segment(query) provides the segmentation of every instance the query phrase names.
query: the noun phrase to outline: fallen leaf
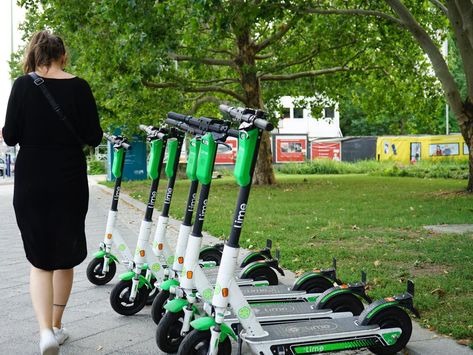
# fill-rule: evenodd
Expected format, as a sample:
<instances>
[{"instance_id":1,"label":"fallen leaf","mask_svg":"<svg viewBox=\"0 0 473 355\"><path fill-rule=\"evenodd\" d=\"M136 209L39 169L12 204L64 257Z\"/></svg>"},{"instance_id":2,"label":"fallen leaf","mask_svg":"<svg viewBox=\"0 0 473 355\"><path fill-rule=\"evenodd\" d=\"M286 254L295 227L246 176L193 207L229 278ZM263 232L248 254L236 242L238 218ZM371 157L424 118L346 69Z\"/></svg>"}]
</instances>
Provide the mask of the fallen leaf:
<instances>
[{"instance_id":1,"label":"fallen leaf","mask_svg":"<svg viewBox=\"0 0 473 355\"><path fill-rule=\"evenodd\" d=\"M440 297L442 297L446 295L446 291L440 288L437 288L431 291L431 293L432 295L436 294Z\"/></svg>"},{"instance_id":2,"label":"fallen leaf","mask_svg":"<svg viewBox=\"0 0 473 355\"><path fill-rule=\"evenodd\" d=\"M379 260L375 260L374 262L374 266L377 267L379 267L381 265L381 261Z\"/></svg>"},{"instance_id":3,"label":"fallen leaf","mask_svg":"<svg viewBox=\"0 0 473 355\"><path fill-rule=\"evenodd\" d=\"M96 349L96 351L101 351L103 348L103 346L99 345Z\"/></svg>"},{"instance_id":4,"label":"fallen leaf","mask_svg":"<svg viewBox=\"0 0 473 355\"><path fill-rule=\"evenodd\" d=\"M468 346L471 344L471 340L469 339L461 339L456 342L461 345Z\"/></svg>"}]
</instances>

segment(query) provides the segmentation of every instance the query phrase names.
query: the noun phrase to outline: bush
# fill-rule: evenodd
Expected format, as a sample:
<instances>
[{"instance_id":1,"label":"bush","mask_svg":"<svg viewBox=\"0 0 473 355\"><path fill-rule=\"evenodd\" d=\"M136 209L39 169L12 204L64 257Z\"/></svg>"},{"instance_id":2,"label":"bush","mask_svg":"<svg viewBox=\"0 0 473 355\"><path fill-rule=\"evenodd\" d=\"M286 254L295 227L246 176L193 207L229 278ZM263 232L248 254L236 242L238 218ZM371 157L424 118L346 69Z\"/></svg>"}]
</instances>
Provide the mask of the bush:
<instances>
[{"instance_id":1,"label":"bush","mask_svg":"<svg viewBox=\"0 0 473 355\"><path fill-rule=\"evenodd\" d=\"M88 162L88 174L93 175L107 174L106 173L106 166L104 161L102 161L94 159L89 159Z\"/></svg>"}]
</instances>

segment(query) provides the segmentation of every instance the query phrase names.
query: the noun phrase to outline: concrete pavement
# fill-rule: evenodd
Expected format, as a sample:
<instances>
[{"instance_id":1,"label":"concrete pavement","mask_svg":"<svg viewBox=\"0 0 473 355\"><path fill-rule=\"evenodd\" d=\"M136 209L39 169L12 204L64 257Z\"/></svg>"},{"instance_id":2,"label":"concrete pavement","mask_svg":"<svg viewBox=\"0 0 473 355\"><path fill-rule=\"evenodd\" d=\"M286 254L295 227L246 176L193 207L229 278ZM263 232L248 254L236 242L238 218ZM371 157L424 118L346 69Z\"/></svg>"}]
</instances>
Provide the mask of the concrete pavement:
<instances>
[{"instance_id":1,"label":"concrete pavement","mask_svg":"<svg viewBox=\"0 0 473 355\"><path fill-rule=\"evenodd\" d=\"M103 237L107 214L111 199L111 190L95 184L91 178L89 214L86 221L89 255L85 262L76 268L74 287L64 318L64 322L71 335L70 339L61 347L61 354L159 354L154 340L155 326L149 315L150 306L133 317L120 316L111 309L109 302L109 295L117 279L107 285L99 287L90 284L85 275L87 263ZM2 282L0 286L1 317L0 354L38 354L38 330L28 292L28 283L29 265L25 258L20 236L17 228L12 205L13 185L7 183L0 184L0 233L2 244L2 258L0 262L2 273ZM420 354L424 355L449 354L461 355L473 354L469 348L457 344L452 340L421 328L414 322L413 335L405 354ZM134 245L145 205L123 195L119 208L119 229L129 245ZM177 234L178 222L172 221L169 230L169 236L175 240ZM369 354L367 350L346 352L345 354ZM215 238L206 235L204 243L215 242ZM294 274L290 274L285 281L290 282Z\"/></svg>"}]
</instances>

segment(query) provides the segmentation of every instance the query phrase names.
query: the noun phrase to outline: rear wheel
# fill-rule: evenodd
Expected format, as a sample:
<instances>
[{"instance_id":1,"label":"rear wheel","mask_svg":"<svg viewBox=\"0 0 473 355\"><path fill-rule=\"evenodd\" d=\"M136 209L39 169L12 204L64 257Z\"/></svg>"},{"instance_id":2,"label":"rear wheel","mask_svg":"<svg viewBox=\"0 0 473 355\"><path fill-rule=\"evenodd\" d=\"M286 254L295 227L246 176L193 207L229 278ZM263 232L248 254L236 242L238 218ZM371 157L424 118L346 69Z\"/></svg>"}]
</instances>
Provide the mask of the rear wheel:
<instances>
[{"instance_id":1,"label":"rear wheel","mask_svg":"<svg viewBox=\"0 0 473 355\"><path fill-rule=\"evenodd\" d=\"M206 355L209 349L210 341L211 336L210 331L201 331L194 329L189 333L179 347L178 354L187 355ZM232 350L230 338L227 336L223 342L219 342L218 355L230 355Z\"/></svg>"},{"instance_id":2,"label":"rear wheel","mask_svg":"<svg viewBox=\"0 0 473 355\"><path fill-rule=\"evenodd\" d=\"M104 285L112 280L116 273L116 261L111 261L109 265L109 270L104 274L102 273L104 262L104 258L93 258L89 263L87 267L86 273L88 280L92 283L96 285Z\"/></svg>"},{"instance_id":3,"label":"rear wheel","mask_svg":"<svg viewBox=\"0 0 473 355\"><path fill-rule=\"evenodd\" d=\"M352 294L341 294L331 299L325 304L323 308L330 309L334 312L351 312L355 316L359 316L364 309L364 305L359 298Z\"/></svg>"},{"instance_id":4,"label":"rear wheel","mask_svg":"<svg viewBox=\"0 0 473 355\"><path fill-rule=\"evenodd\" d=\"M295 290L303 290L307 292L308 293L322 293L326 290L332 287L333 287L333 282L330 281L325 278L320 276L310 278L294 289Z\"/></svg>"},{"instance_id":5,"label":"rear wheel","mask_svg":"<svg viewBox=\"0 0 473 355\"><path fill-rule=\"evenodd\" d=\"M379 345L370 347L368 349L375 354L384 355L388 355L395 354L403 349L407 344L410 339L412 331L412 323L408 314L402 309L398 307L392 307L381 311L372 318L367 324L372 325L376 324L382 329L392 328L396 327L401 329L402 332L395 344L388 346Z\"/></svg>"},{"instance_id":6,"label":"rear wheel","mask_svg":"<svg viewBox=\"0 0 473 355\"><path fill-rule=\"evenodd\" d=\"M166 353L174 353L178 351L179 346L184 338L181 334L181 330L183 325L184 316L184 312L181 311L176 313L168 312L164 315L159 324L156 331L156 343L160 350Z\"/></svg>"},{"instance_id":7,"label":"rear wheel","mask_svg":"<svg viewBox=\"0 0 473 355\"><path fill-rule=\"evenodd\" d=\"M152 318L156 325L160 325L159 324L162 318L165 313L164 305L166 304L168 300L170 295L169 291L161 290L156 296L153 301L151 309L151 314Z\"/></svg>"},{"instance_id":8,"label":"rear wheel","mask_svg":"<svg viewBox=\"0 0 473 355\"><path fill-rule=\"evenodd\" d=\"M199 259L205 261L211 261L215 262L217 266L220 265L222 255L221 251L215 248L211 248L203 250L202 250L199 255Z\"/></svg>"},{"instance_id":9,"label":"rear wheel","mask_svg":"<svg viewBox=\"0 0 473 355\"><path fill-rule=\"evenodd\" d=\"M119 314L128 316L133 315L137 313L143 309L146 303L147 297L149 292L147 286L145 285L138 289L135 299L132 302L129 298L132 285L132 280L121 280L112 290L110 297L110 302L113 309Z\"/></svg>"},{"instance_id":10,"label":"rear wheel","mask_svg":"<svg viewBox=\"0 0 473 355\"><path fill-rule=\"evenodd\" d=\"M241 268L243 268L251 263L257 261L264 260L266 259L264 255L263 255L259 252L249 252L240 265Z\"/></svg>"},{"instance_id":11,"label":"rear wheel","mask_svg":"<svg viewBox=\"0 0 473 355\"><path fill-rule=\"evenodd\" d=\"M261 281L265 280L268 281L269 285L278 285L279 281L277 275L273 269L267 266L263 267L259 267L249 271L249 272L245 273L244 279L251 279L257 281Z\"/></svg>"}]
</instances>

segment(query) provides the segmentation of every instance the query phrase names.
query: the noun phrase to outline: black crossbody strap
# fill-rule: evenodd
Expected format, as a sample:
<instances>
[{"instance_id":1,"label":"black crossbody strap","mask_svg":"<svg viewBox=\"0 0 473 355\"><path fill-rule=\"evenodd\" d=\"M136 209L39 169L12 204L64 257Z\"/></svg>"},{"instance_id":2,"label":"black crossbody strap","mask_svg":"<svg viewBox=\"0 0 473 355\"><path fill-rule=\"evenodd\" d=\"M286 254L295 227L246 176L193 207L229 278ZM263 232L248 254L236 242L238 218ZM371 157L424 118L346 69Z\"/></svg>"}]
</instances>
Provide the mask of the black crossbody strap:
<instances>
[{"instance_id":1,"label":"black crossbody strap","mask_svg":"<svg viewBox=\"0 0 473 355\"><path fill-rule=\"evenodd\" d=\"M85 144L76 131L69 120L55 100L46 86L43 78L39 77L35 72L31 72L27 74L33 79L35 85L40 88L42 92L51 106L55 113L57 114L61 121L63 121L66 126L70 131L81 146L84 146Z\"/></svg>"}]
</instances>

